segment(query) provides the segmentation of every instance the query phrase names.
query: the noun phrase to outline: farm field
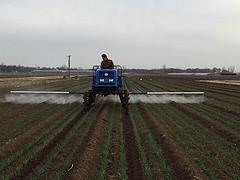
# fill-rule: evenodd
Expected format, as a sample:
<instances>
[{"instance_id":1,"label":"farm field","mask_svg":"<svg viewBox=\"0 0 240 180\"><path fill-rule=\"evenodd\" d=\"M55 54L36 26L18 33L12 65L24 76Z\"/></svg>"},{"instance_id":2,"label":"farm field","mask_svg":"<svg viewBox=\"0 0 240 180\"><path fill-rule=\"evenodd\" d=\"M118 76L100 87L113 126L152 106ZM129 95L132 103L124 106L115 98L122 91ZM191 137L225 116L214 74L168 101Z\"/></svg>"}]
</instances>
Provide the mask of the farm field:
<instances>
[{"instance_id":1,"label":"farm field","mask_svg":"<svg viewBox=\"0 0 240 180\"><path fill-rule=\"evenodd\" d=\"M125 86L130 92L159 91L204 91L206 99L203 103L195 104L182 104L173 102L167 103L130 103L128 112L121 108L121 104L107 97L99 100L92 108L87 111L83 109L82 103L76 102L69 104L51 104L44 102L33 104L16 104L12 102L0 101L0 179L197 179L239 179L240 175L240 86L236 85L216 83L210 83L217 77L183 76L159 76L147 75L145 76L130 76L125 78ZM91 87L91 78L81 76L79 80L58 79L42 83L27 84L21 87L14 86L15 89L33 90L86 91ZM0 91L0 98L4 99L4 97L13 87L1 86ZM227 77L228 80L240 80L240 77ZM209 80L204 82L198 80Z\"/></svg>"}]
</instances>

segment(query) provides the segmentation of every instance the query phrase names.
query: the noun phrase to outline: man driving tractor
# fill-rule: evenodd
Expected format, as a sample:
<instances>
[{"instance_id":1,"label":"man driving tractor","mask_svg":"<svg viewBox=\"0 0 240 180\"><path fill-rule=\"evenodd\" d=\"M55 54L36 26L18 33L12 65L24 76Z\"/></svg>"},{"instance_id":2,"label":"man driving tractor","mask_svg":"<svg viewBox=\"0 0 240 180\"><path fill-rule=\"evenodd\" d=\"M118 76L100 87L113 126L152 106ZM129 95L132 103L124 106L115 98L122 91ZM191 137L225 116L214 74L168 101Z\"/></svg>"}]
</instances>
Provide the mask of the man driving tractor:
<instances>
[{"instance_id":1,"label":"man driving tractor","mask_svg":"<svg viewBox=\"0 0 240 180\"><path fill-rule=\"evenodd\" d=\"M114 69L114 65L112 60L108 59L107 55L106 54L102 54L102 59L103 59L101 63L101 69Z\"/></svg>"}]
</instances>

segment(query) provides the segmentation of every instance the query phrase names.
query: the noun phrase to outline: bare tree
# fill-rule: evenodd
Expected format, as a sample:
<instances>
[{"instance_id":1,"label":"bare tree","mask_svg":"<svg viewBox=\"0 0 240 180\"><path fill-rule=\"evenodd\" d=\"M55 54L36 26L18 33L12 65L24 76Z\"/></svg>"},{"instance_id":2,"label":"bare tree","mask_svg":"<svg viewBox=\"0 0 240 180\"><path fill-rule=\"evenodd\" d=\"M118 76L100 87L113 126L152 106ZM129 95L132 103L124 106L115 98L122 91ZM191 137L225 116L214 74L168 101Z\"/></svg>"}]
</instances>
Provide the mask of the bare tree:
<instances>
[{"instance_id":1,"label":"bare tree","mask_svg":"<svg viewBox=\"0 0 240 180\"><path fill-rule=\"evenodd\" d=\"M167 73L167 67L165 63L163 66L162 64L162 71L163 73Z\"/></svg>"},{"instance_id":2,"label":"bare tree","mask_svg":"<svg viewBox=\"0 0 240 180\"><path fill-rule=\"evenodd\" d=\"M235 68L234 64L233 66L228 67L228 72L234 73L236 68Z\"/></svg>"},{"instance_id":3,"label":"bare tree","mask_svg":"<svg viewBox=\"0 0 240 180\"><path fill-rule=\"evenodd\" d=\"M222 72L223 73L227 72L227 71L226 67L222 67L221 73Z\"/></svg>"},{"instance_id":4,"label":"bare tree","mask_svg":"<svg viewBox=\"0 0 240 180\"><path fill-rule=\"evenodd\" d=\"M125 65L122 66L123 69L127 69L127 66Z\"/></svg>"}]
</instances>

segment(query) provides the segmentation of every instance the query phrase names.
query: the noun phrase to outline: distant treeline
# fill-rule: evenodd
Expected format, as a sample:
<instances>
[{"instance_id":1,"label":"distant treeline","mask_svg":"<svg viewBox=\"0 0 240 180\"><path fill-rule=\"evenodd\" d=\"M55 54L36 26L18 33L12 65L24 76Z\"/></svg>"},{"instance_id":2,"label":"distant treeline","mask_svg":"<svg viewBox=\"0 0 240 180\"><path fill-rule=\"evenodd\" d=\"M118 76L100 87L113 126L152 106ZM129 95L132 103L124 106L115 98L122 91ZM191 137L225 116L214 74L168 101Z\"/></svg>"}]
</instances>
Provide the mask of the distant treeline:
<instances>
[{"instance_id":1,"label":"distant treeline","mask_svg":"<svg viewBox=\"0 0 240 180\"><path fill-rule=\"evenodd\" d=\"M53 70L51 71L63 70L67 70L67 67L63 66L64 67L55 67L57 68L49 67L32 67L17 65L7 65L1 64L0 67L0 73L27 73L34 72L36 70L49 71ZM70 68L73 70L77 70L79 68Z\"/></svg>"},{"instance_id":2,"label":"distant treeline","mask_svg":"<svg viewBox=\"0 0 240 180\"><path fill-rule=\"evenodd\" d=\"M125 72L130 73L154 73L159 74L159 73L163 74L172 73L215 73L233 73L235 72L235 68L219 68L213 67L215 68L189 68L185 69L173 68L169 68L153 69L149 70L145 69L125 69Z\"/></svg>"},{"instance_id":3,"label":"distant treeline","mask_svg":"<svg viewBox=\"0 0 240 180\"><path fill-rule=\"evenodd\" d=\"M234 73L235 71L235 67L233 66L228 67L230 68L215 68L217 67L211 68L189 68L185 69L173 68L166 68L164 65L163 68L157 69L132 69L124 68L124 72L129 73L157 73L155 74L164 73L162 74L169 73L229 73ZM39 71L62 71L67 70L67 67L65 66L53 68L51 67L30 67L18 65L7 65L1 64L0 67L0 73L27 73ZM71 70L84 70L81 68L71 68Z\"/></svg>"},{"instance_id":4,"label":"distant treeline","mask_svg":"<svg viewBox=\"0 0 240 180\"><path fill-rule=\"evenodd\" d=\"M7 65L1 64L0 67L0 72L3 73L9 73L24 72L31 72L36 68L31 67L27 67L18 65L19 66L13 65Z\"/></svg>"}]
</instances>

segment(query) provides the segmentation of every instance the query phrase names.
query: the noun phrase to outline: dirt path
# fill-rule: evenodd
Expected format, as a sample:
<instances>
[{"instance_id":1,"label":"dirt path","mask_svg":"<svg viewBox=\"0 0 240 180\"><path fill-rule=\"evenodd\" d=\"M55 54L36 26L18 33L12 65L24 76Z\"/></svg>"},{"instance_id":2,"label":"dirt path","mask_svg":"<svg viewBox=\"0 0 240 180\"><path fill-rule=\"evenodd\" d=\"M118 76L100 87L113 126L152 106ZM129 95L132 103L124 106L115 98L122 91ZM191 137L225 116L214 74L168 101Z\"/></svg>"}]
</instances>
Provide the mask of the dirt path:
<instances>
[{"instance_id":1,"label":"dirt path","mask_svg":"<svg viewBox=\"0 0 240 180\"><path fill-rule=\"evenodd\" d=\"M109 160L110 159L109 165L109 169L107 175L108 173L107 179L111 180L112 179L117 179L119 175L118 176L119 155L120 137L120 129L121 113L123 113L121 108L122 108L120 104L118 104L116 108L118 109L114 116L114 127L112 133L113 134L112 143L110 154Z\"/></svg>"},{"instance_id":2,"label":"dirt path","mask_svg":"<svg viewBox=\"0 0 240 180\"><path fill-rule=\"evenodd\" d=\"M127 112L124 117L123 124L124 137L126 145L126 157L128 165L127 174L129 179L137 179L135 180L145 179L142 166L139 155L137 147L135 138L134 137L133 126L129 116Z\"/></svg>"},{"instance_id":3,"label":"dirt path","mask_svg":"<svg viewBox=\"0 0 240 180\"><path fill-rule=\"evenodd\" d=\"M138 129L139 133L143 143L144 148L144 152L145 152L148 158L150 166L153 171L153 178L156 179L163 180L164 178L164 174L163 176L162 170L160 165L159 160L156 156L149 141L148 134L148 133L145 128L142 122L142 121L139 120L137 116L135 119Z\"/></svg>"},{"instance_id":4,"label":"dirt path","mask_svg":"<svg viewBox=\"0 0 240 180\"><path fill-rule=\"evenodd\" d=\"M97 179L99 170L100 164L101 147L105 140L107 124L107 119L109 114L109 110L111 107L110 105L106 105L100 112L98 116L99 117L94 127L91 131L86 141L86 144L84 145L79 153L78 157L76 157L76 161L74 162L74 166L70 172L68 172L68 176L67 179Z\"/></svg>"},{"instance_id":5,"label":"dirt path","mask_svg":"<svg viewBox=\"0 0 240 180\"><path fill-rule=\"evenodd\" d=\"M165 156L173 171L173 175L174 175L176 179L208 179L204 174L198 167L198 166L191 161L191 160L184 152L168 135L164 130L159 123L159 121L152 114L147 107L142 104L139 104L139 108L143 114L144 120L148 123L149 127L156 138L158 143L161 147Z\"/></svg>"}]
</instances>

